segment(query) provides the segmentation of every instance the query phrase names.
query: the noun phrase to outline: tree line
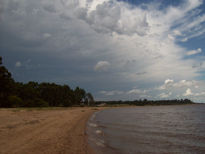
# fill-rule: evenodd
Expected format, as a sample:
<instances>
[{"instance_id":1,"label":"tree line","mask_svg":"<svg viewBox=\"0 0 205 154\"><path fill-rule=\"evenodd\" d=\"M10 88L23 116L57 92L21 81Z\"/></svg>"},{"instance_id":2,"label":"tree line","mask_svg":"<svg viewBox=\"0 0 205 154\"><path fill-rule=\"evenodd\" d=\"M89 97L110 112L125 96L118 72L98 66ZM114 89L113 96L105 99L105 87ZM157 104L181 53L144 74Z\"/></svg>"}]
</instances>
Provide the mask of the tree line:
<instances>
[{"instance_id":1,"label":"tree line","mask_svg":"<svg viewBox=\"0 0 205 154\"><path fill-rule=\"evenodd\" d=\"M176 100L178 99L172 100L151 100L143 99L145 100L141 100L127 101L98 101L94 103L97 105L101 104L112 105L121 105L125 104L130 105L142 106L149 105L180 105L187 104L191 104L195 103L188 99L184 99Z\"/></svg>"},{"instance_id":2,"label":"tree line","mask_svg":"<svg viewBox=\"0 0 205 154\"><path fill-rule=\"evenodd\" d=\"M89 106L94 104L94 99L91 93L87 93L84 89L77 87L75 89L71 89L68 85L60 85L53 83L49 83L45 82L41 83L33 82L32 81L27 83L15 82L15 81L12 77L11 73L7 70L5 66L2 65L2 57L0 57L0 107L46 107L50 106L51 107L61 107L89 105Z\"/></svg>"}]
</instances>

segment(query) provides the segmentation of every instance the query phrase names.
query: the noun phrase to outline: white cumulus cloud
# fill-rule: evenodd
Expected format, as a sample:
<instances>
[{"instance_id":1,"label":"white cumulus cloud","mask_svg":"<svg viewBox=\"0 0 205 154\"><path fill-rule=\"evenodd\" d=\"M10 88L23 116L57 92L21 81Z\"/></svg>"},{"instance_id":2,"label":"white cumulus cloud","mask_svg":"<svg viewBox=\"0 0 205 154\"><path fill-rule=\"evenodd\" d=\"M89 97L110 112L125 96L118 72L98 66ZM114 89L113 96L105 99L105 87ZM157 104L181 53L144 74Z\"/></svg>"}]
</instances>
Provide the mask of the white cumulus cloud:
<instances>
[{"instance_id":1,"label":"white cumulus cloud","mask_svg":"<svg viewBox=\"0 0 205 154\"><path fill-rule=\"evenodd\" d=\"M95 68L94 66L95 71L107 71L109 69L110 65L111 64L107 61L99 61L95 66Z\"/></svg>"},{"instance_id":2,"label":"white cumulus cloud","mask_svg":"<svg viewBox=\"0 0 205 154\"><path fill-rule=\"evenodd\" d=\"M17 61L15 64L16 67L21 67L22 65L20 61Z\"/></svg>"},{"instance_id":3,"label":"white cumulus cloud","mask_svg":"<svg viewBox=\"0 0 205 154\"><path fill-rule=\"evenodd\" d=\"M198 88L198 84L197 81L193 80L189 81L185 80L181 80L177 82L173 82L175 81L171 79L166 79L164 82L164 84L158 88L156 89L163 90L172 88L176 88L191 87Z\"/></svg>"},{"instance_id":4,"label":"white cumulus cloud","mask_svg":"<svg viewBox=\"0 0 205 154\"><path fill-rule=\"evenodd\" d=\"M172 92L168 92L170 93L163 93L159 94L159 97L163 99L163 98L167 98L171 96L172 94Z\"/></svg>"},{"instance_id":5,"label":"white cumulus cloud","mask_svg":"<svg viewBox=\"0 0 205 154\"><path fill-rule=\"evenodd\" d=\"M180 89L179 93L183 94L185 88L193 88L199 86L195 80L202 76L201 72L205 70L203 64L203 58L199 59L195 59L188 55L194 55L202 52L201 48L190 51L179 45L176 41L187 41L193 38L204 35L205 31L204 27L205 17L201 6L205 4L203 0L184 0L177 6L169 6L161 9L159 3L155 1L151 3L135 5L134 7L130 4L122 1L114 0L39 0L32 1L23 0L2 0L1 10L0 35L1 48L8 49L7 58L15 52L8 51L16 51L15 54L26 59L25 53L30 53L38 59L44 59L45 68L41 68L44 73L45 79L53 80L59 77L57 73L55 77L50 77L47 67L51 65L47 60L49 57L56 62L52 63L60 65L55 69L56 73L61 67L69 66L64 70L69 70L61 77L61 81L66 82L69 75L73 85L77 81L88 87L93 87L92 92L100 91L99 87L110 89L113 87L118 90L106 93L111 96L117 95L122 92L125 95L145 95L144 91L144 87L149 87L146 89L154 89L158 92L152 91L148 94L154 97L164 93L163 97L172 90L172 95L169 97L176 96L173 90ZM200 84L197 93L203 92L202 88L205 84ZM143 87L140 89L132 89L132 87ZM201 67L192 67L199 63ZM110 73L95 73L106 71ZM21 63L15 65L20 68ZM99 94L106 94L105 91ZM160 87L159 83L164 83Z\"/></svg>"},{"instance_id":6,"label":"white cumulus cloud","mask_svg":"<svg viewBox=\"0 0 205 154\"><path fill-rule=\"evenodd\" d=\"M192 50L187 52L187 54L188 56L198 54L202 52L202 50L203 49L199 48L196 50Z\"/></svg>"},{"instance_id":7,"label":"white cumulus cloud","mask_svg":"<svg viewBox=\"0 0 205 154\"><path fill-rule=\"evenodd\" d=\"M145 94L146 92L146 90L134 89L130 90L126 93L129 94Z\"/></svg>"},{"instance_id":8,"label":"white cumulus cloud","mask_svg":"<svg viewBox=\"0 0 205 154\"><path fill-rule=\"evenodd\" d=\"M184 96L188 96L193 95L193 94L190 88L189 87L183 95Z\"/></svg>"}]
</instances>

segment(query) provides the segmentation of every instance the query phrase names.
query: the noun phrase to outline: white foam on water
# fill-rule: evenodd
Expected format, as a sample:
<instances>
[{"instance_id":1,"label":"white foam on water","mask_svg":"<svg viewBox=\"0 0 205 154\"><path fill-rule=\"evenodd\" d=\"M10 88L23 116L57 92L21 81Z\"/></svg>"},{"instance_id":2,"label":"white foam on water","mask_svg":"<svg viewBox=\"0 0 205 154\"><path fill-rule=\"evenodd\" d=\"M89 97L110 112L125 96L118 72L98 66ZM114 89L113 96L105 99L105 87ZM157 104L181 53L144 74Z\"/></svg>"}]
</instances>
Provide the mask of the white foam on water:
<instances>
[{"instance_id":1,"label":"white foam on water","mask_svg":"<svg viewBox=\"0 0 205 154\"><path fill-rule=\"evenodd\" d=\"M101 147L105 147L104 141L102 140L98 140L96 143L96 145Z\"/></svg>"},{"instance_id":2,"label":"white foam on water","mask_svg":"<svg viewBox=\"0 0 205 154\"><path fill-rule=\"evenodd\" d=\"M97 127L98 125L94 123L89 123L89 126L92 127Z\"/></svg>"},{"instance_id":3,"label":"white foam on water","mask_svg":"<svg viewBox=\"0 0 205 154\"><path fill-rule=\"evenodd\" d=\"M90 120L94 120L95 116L96 118L96 113L95 113L91 116Z\"/></svg>"},{"instance_id":4,"label":"white foam on water","mask_svg":"<svg viewBox=\"0 0 205 154\"><path fill-rule=\"evenodd\" d=\"M96 134L102 134L102 131L100 130L96 130Z\"/></svg>"}]
</instances>

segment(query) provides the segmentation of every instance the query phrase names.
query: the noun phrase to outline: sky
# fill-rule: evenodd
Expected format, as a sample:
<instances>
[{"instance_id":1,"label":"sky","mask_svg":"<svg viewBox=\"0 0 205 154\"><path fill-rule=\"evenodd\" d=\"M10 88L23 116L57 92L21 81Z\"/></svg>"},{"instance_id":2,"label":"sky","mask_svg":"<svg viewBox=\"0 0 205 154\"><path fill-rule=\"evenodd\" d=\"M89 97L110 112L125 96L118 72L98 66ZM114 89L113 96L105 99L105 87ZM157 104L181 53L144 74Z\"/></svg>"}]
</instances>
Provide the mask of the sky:
<instances>
[{"instance_id":1,"label":"sky","mask_svg":"<svg viewBox=\"0 0 205 154\"><path fill-rule=\"evenodd\" d=\"M3 58L3 63L12 74L13 78L17 81L22 82L34 81L39 82L54 82L58 84L67 84L73 88L80 86L93 94L96 100L121 100L150 99L156 100L163 99L183 99L187 98L197 102L205 102L205 4L205 0L145 0L143 1L137 0L29 0L0 0L0 54Z\"/></svg>"}]
</instances>

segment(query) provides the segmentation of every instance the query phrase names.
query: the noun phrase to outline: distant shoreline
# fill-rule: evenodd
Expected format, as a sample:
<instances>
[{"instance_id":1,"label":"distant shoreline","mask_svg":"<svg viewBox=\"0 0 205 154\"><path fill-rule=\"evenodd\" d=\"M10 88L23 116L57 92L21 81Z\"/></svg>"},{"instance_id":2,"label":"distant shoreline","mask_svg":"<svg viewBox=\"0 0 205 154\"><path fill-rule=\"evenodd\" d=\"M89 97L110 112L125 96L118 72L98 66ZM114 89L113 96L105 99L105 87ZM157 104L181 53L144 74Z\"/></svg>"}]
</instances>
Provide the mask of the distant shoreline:
<instances>
[{"instance_id":1,"label":"distant shoreline","mask_svg":"<svg viewBox=\"0 0 205 154\"><path fill-rule=\"evenodd\" d=\"M122 105L120 106L126 105L141 106L154 105L152 106L163 105L182 105L191 104L195 104L197 103L190 101L192 100L187 99L183 99L177 100L178 99L168 100L149 100L145 99L143 100L136 100L132 101L126 100L128 101L124 101L118 100L120 101L96 101L95 104L99 106L117 106L115 105L119 106Z\"/></svg>"}]
</instances>

